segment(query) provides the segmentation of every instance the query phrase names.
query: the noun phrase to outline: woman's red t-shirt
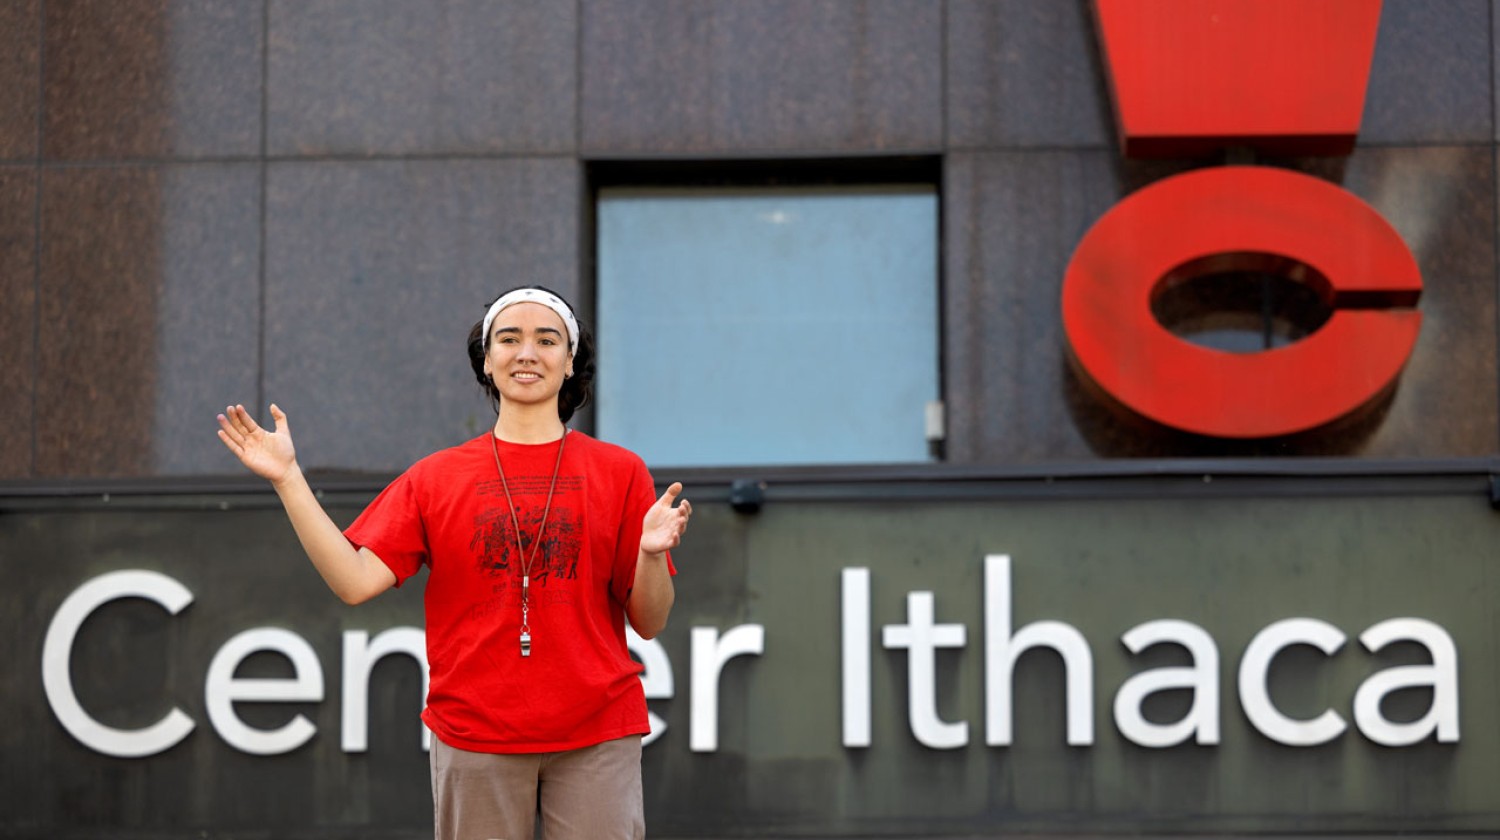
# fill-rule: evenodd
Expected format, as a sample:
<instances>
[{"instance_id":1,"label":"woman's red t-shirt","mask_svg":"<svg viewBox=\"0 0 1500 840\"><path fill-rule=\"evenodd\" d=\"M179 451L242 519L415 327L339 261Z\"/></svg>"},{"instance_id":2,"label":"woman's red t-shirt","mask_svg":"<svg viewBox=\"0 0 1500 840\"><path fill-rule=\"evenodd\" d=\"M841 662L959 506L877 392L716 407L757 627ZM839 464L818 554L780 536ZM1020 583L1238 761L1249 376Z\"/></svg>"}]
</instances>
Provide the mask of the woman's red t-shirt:
<instances>
[{"instance_id":1,"label":"woman's red t-shirt","mask_svg":"<svg viewBox=\"0 0 1500 840\"><path fill-rule=\"evenodd\" d=\"M519 753L570 750L650 730L639 666L626 649L624 603L632 588L644 515L655 500L654 483L641 458L624 449L569 431L541 544L530 570L531 655L523 658L520 651L521 589L525 560L520 557L489 433L419 461L387 487L344 533L355 547L368 547L394 572L398 587L425 564L429 569L425 597L429 690L423 720L436 736L452 747L478 752ZM560 444L516 444L495 441L520 526L522 551L531 558Z\"/></svg>"}]
</instances>

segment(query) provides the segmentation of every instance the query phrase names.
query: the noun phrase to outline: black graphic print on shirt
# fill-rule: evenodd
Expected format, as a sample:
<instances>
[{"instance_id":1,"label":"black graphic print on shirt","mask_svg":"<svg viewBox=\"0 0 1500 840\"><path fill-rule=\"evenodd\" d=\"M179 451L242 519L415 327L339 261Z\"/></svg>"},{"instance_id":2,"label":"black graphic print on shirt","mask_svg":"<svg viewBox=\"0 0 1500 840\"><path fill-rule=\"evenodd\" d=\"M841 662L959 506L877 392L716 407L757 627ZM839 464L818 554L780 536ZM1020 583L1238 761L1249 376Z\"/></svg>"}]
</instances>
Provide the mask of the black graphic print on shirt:
<instances>
[{"instance_id":1,"label":"black graphic print on shirt","mask_svg":"<svg viewBox=\"0 0 1500 840\"><path fill-rule=\"evenodd\" d=\"M506 509L505 495L498 480L482 484L479 491L496 502L476 516L471 545L485 574L496 580L496 591L519 585L527 559L534 557L530 569L532 596L560 587L571 589L578 576L582 537L582 521L575 504L582 498L580 477L559 476L550 511L542 528L548 486L552 476L523 476L509 479L511 495L517 506L515 521L520 525L520 556L512 517ZM541 532L540 548L535 544Z\"/></svg>"}]
</instances>

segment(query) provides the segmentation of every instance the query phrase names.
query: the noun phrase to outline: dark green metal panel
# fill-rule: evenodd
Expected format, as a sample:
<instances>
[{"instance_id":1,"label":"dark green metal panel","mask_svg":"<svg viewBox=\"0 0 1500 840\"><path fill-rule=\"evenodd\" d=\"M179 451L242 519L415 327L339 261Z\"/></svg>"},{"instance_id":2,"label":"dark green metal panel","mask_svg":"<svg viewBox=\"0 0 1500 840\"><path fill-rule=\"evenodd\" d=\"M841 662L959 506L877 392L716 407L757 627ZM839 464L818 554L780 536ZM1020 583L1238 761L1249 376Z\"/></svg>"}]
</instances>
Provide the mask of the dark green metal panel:
<instances>
[{"instance_id":1,"label":"dark green metal panel","mask_svg":"<svg viewBox=\"0 0 1500 840\"><path fill-rule=\"evenodd\" d=\"M645 753L646 806L653 836L975 836L1016 832L1360 833L1500 831L1500 670L1497 666L1500 519L1481 494L1388 493L1245 494L1007 498L771 499L757 515L701 503L679 560L678 604L662 643L673 668L674 696L650 704L669 728ZM3 835L21 837L137 831L159 836L420 836L431 822L427 770L419 739L420 675L409 659L385 659L370 678L370 751L351 755L340 748L342 633L421 624L420 581L359 608L343 607L323 588L269 496L13 505L0 514L0 552L12 583L0 595L7 634L0 688L11 720L0 735ZM194 603L175 617L139 598L101 607L81 629L71 668L80 702L100 721L119 727L143 727L178 706L198 724L182 743L153 757L120 760L89 750L62 729L41 690L41 648L48 624L69 592L100 574L129 567L163 572L192 590ZM252 757L229 746L209 723L202 694L209 661L229 637L259 625L290 629L318 654L327 686L322 703L238 705L245 722L269 729L303 713L319 728L313 741L286 756ZM1377 670L1427 660L1413 643L1369 654L1356 637L1376 622L1407 615L1444 627L1458 646L1461 736L1457 743L1380 747L1355 728L1351 704L1357 687ZM1164 617L1193 622L1211 634L1220 655L1221 743L1149 749L1128 742L1112 721L1115 691L1136 672L1186 663L1185 651L1169 644L1131 655L1119 637L1137 624ZM1066 622L1084 635L1094 656L1093 744L1065 745L1063 666L1047 651L1023 654L1016 668L1013 745L985 745L984 556L1011 556L1014 629L1043 618ZM1237 696L1237 666L1251 637L1273 621L1298 616L1328 621L1348 637L1333 657L1297 646L1275 659L1269 691L1286 715L1305 718L1331 707L1351 724L1341 737L1317 747L1273 743L1246 720ZM918 744L908 725L908 653L881 647L881 628L907 622L906 595L933 592L937 622L964 625L966 645L937 652L936 705L943 720L969 722L967 746L938 751ZM855 750L841 745L841 569L870 569L872 744ZM719 679L718 750L689 750L693 627L731 628L745 623L764 626L765 654L731 659ZM1431 694L1420 690L1393 695L1383 710L1394 721L1422 716ZM1162 723L1181 717L1188 703L1180 693L1153 697L1145 713ZM239 676L287 676L285 659L263 653L246 661ZM334 498L336 519L350 519L364 497Z\"/></svg>"}]
</instances>

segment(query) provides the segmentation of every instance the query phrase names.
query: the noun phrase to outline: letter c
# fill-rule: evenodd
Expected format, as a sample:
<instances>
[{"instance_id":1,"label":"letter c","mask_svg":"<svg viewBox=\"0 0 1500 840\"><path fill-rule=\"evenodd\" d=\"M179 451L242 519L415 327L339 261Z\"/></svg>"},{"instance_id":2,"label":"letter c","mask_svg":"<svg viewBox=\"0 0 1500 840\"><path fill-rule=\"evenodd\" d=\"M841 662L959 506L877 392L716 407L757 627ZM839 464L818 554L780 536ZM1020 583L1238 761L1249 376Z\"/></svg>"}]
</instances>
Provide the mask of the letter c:
<instances>
[{"instance_id":1,"label":"letter c","mask_svg":"<svg viewBox=\"0 0 1500 840\"><path fill-rule=\"evenodd\" d=\"M141 570L123 570L102 575L82 585L64 600L49 626L44 641L42 657L43 687L49 703L63 727L85 746L107 755L129 758L149 756L169 749L188 735L195 726L194 721L177 707L152 726L135 730L118 729L99 723L84 710L74 693L70 673L70 657L77 632L90 614L105 603L119 598L138 597L153 600L174 616L192 602L192 593L173 578L156 572Z\"/></svg>"},{"instance_id":2,"label":"letter c","mask_svg":"<svg viewBox=\"0 0 1500 840\"><path fill-rule=\"evenodd\" d=\"M1136 413L1178 430L1221 438L1261 438L1301 432L1338 419L1369 403L1395 382L1416 341L1422 317L1414 308L1423 287L1417 263L1397 232L1375 209L1341 188L1312 176L1270 167L1225 166L1188 172L1159 181L1125 198L1102 217L1079 243L1065 274L1062 297L1063 323L1074 361L1093 382ZM1232 353L1195 345L1170 333L1151 313L1152 296L1172 284L1216 271L1266 269L1305 280L1327 297L1335 312L1319 330L1293 345L1252 353Z\"/></svg>"},{"instance_id":3,"label":"letter c","mask_svg":"<svg viewBox=\"0 0 1500 840\"><path fill-rule=\"evenodd\" d=\"M1270 739L1291 746L1311 746L1326 743L1340 736L1347 726L1344 720L1329 708L1311 720L1291 719L1277 709L1269 695L1267 679L1272 660L1284 648L1297 644L1311 645L1330 656L1341 648L1345 640L1344 634L1331 624L1315 618L1288 618L1276 622L1262 629L1252 640L1243 655L1239 670L1239 693L1243 711L1254 727Z\"/></svg>"}]
</instances>

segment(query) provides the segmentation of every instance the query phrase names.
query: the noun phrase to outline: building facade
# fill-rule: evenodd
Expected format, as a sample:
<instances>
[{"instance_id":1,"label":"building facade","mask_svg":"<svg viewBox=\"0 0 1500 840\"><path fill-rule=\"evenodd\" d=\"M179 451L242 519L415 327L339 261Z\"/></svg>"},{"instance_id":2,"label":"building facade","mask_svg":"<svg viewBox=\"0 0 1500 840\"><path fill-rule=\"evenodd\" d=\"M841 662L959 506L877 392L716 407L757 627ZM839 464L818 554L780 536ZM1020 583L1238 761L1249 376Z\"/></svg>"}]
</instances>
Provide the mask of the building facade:
<instances>
[{"instance_id":1,"label":"building facade","mask_svg":"<svg viewBox=\"0 0 1500 840\"><path fill-rule=\"evenodd\" d=\"M1147 158L1124 155L1097 6L1083 0L305 0L8 0L0 5L0 345L0 557L13 582L0 601L12 627L0 689L16 720L0 737L4 836L421 837L432 817L423 744L420 585L347 609L321 589L267 488L242 474L214 436L214 414L231 402L287 409L303 465L341 522L416 458L484 432L494 416L464 363L465 335L495 294L518 283L544 283L573 300L600 340L596 401L574 425L642 452L658 481L683 480L698 512L678 559L678 604L666 634L636 647L657 727L644 759L649 828L658 837L861 837L1500 833L1500 627L1495 474L1500 471L1500 373L1497 368L1496 8L1487 0L1385 0L1379 18L1354 146L1338 150L1234 144ZM1214 435L1146 418L1079 362L1063 287L1082 241L1124 201L1171 179L1250 164L1341 189L1388 223L1420 271L1420 329L1396 376L1326 423L1267 436ZM1286 265L1236 263L1195 272L1153 315L1185 343L1260 357L1313 342L1338 306ZM1266 47L1266 61L1334 70L1328 57ZM1173 391L1202 402L1210 382Z\"/></svg>"}]
</instances>

